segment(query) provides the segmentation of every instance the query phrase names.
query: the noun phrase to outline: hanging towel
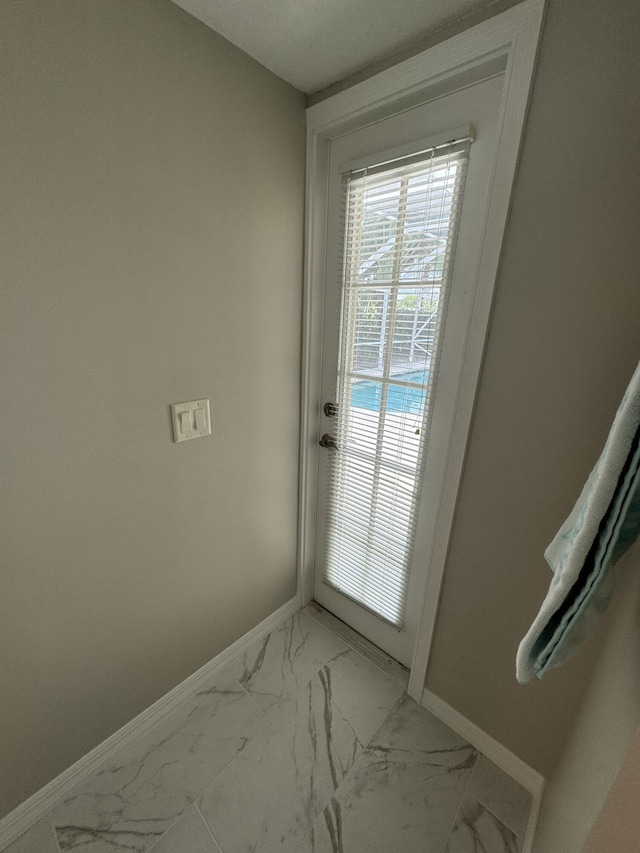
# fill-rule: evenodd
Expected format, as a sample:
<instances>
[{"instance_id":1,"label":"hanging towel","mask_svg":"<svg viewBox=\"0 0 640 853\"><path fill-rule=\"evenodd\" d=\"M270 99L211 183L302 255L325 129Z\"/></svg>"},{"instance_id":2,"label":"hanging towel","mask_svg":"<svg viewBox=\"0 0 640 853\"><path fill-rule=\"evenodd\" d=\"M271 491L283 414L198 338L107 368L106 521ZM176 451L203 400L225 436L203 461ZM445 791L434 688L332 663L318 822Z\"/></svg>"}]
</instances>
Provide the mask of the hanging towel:
<instances>
[{"instance_id":1,"label":"hanging towel","mask_svg":"<svg viewBox=\"0 0 640 853\"><path fill-rule=\"evenodd\" d=\"M548 669L563 663L592 631L600 615L606 608L612 595L614 579L612 567L633 542L640 531L640 363L624 395L601 455L586 483L573 510L545 552L545 557L554 573L549 590L538 614L518 649L515 674L520 683L526 683L535 675L541 679Z\"/></svg>"}]
</instances>

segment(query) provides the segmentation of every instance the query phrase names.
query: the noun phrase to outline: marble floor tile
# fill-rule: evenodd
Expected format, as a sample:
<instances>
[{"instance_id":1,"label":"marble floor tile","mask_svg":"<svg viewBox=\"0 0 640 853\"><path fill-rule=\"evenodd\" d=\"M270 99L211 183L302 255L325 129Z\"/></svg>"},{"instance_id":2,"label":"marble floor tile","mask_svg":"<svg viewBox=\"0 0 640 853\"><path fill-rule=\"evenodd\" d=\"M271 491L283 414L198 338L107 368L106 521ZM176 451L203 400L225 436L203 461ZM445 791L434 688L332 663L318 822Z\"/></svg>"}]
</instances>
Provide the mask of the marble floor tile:
<instances>
[{"instance_id":1,"label":"marble floor tile","mask_svg":"<svg viewBox=\"0 0 640 853\"><path fill-rule=\"evenodd\" d=\"M472 797L467 795L464 800L457 816L445 849L445 853L521 853L521 843L514 833Z\"/></svg>"},{"instance_id":2,"label":"marble floor tile","mask_svg":"<svg viewBox=\"0 0 640 853\"><path fill-rule=\"evenodd\" d=\"M48 820L42 820L6 848L3 853L59 853L53 829Z\"/></svg>"},{"instance_id":3,"label":"marble floor tile","mask_svg":"<svg viewBox=\"0 0 640 853\"><path fill-rule=\"evenodd\" d=\"M146 851L162 835L183 811L228 764L234 760L267 723L267 718L236 680L224 674L188 701L181 709L135 743L122 750L107 767L98 771L68 796L52 815L61 852L112 853L117 850Z\"/></svg>"},{"instance_id":4,"label":"marble floor tile","mask_svg":"<svg viewBox=\"0 0 640 853\"><path fill-rule=\"evenodd\" d=\"M187 810L178 820L161 838L151 849L153 853L221 853L220 849L199 812L195 806L190 806Z\"/></svg>"},{"instance_id":5,"label":"marble floor tile","mask_svg":"<svg viewBox=\"0 0 640 853\"><path fill-rule=\"evenodd\" d=\"M286 703L282 702L273 711L267 732L251 744L216 780L204 793L198 805L224 853L270 853L276 851L293 853L311 829L316 818L323 810L350 767L359 747L355 730L363 730L371 718L366 711L366 699L362 697L362 716L355 724L339 711L332 700L332 664L327 664ZM342 661L334 661L334 665L345 664L338 682L344 677L348 666L358 669L360 665L349 661L350 652L346 651ZM347 708L347 687L343 684L339 690Z\"/></svg>"},{"instance_id":6,"label":"marble floor tile","mask_svg":"<svg viewBox=\"0 0 640 853\"><path fill-rule=\"evenodd\" d=\"M295 853L391 853L386 846L380 846L376 838L369 832L359 825L349 813L344 811L337 800L333 799L316 820L311 831L306 837Z\"/></svg>"},{"instance_id":7,"label":"marble floor tile","mask_svg":"<svg viewBox=\"0 0 640 853\"><path fill-rule=\"evenodd\" d=\"M360 752L369 742L403 693L403 687L354 650L348 649L329 660L320 671L325 683L332 712L345 722L345 727L335 727L334 742L344 764L350 766ZM346 732L346 742L340 739Z\"/></svg>"},{"instance_id":8,"label":"marble floor tile","mask_svg":"<svg viewBox=\"0 0 640 853\"><path fill-rule=\"evenodd\" d=\"M7 848L6 853L338 853L444 853L512 853L520 853L531 805L531 796L438 719L405 696L402 685L304 611L285 622L217 675L159 726L122 750L104 767L72 791L54 811L50 821L43 821Z\"/></svg>"},{"instance_id":9,"label":"marble floor tile","mask_svg":"<svg viewBox=\"0 0 640 853\"><path fill-rule=\"evenodd\" d=\"M306 685L324 663L346 649L347 645L303 611L293 616L252 647L242 656L230 664L226 671L237 678L259 705L266 710L293 696L297 689Z\"/></svg>"},{"instance_id":10,"label":"marble floor tile","mask_svg":"<svg viewBox=\"0 0 640 853\"><path fill-rule=\"evenodd\" d=\"M531 794L485 757L481 755L476 764L469 785L468 792L489 811L521 838L525 837L532 804L532 798Z\"/></svg>"},{"instance_id":11,"label":"marble floor tile","mask_svg":"<svg viewBox=\"0 0 640 853\"><path fill-rule=\"evenodd\" d=\"M361 754L336 794L336 798L346 812L375 837L384 850L400 850L404 853L423 853L427 850L442 850L462 798L477 756L472 747L432 715L407 697L402 697L368 746Z\"/></svg>"}]
</instances>

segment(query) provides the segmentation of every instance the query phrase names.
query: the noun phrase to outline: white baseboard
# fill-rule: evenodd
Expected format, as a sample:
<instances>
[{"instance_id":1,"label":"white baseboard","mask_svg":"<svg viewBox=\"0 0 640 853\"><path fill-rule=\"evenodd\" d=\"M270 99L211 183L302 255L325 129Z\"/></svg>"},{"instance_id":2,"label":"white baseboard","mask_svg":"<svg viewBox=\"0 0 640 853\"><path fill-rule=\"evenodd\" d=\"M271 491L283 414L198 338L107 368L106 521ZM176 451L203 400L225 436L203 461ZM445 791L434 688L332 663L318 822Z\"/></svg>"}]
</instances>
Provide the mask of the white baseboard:
<instances>
[{"instance_id":1,"label":"white baseboard","mask_svg":"<svg viewBox=\"0 0 640 853\"><path fill-rule=\"evenodd\" d=\"M532 794L533 801L522 853L531 853L535 831L545 783L545 778L479 727L427 688L423 692L421 704L512 778Z\"/></svg>"},{"instance_id":2,"label":"white baseboard","mask_svg":"<svg viewBox=\"0 0 640 853\"><path fill-rule=\"evenodd\" d=\"M276 626L300 609L299 600L295 597L289 601L213 659L100 744L3 818L0 822L0 850L2 850L53 810L57 804L74 786L110 760L117 751L135 739L145 734L162 721L185 701L198 692L201 686L234 657L271 632Z\"/></svg>"}]
</instances>

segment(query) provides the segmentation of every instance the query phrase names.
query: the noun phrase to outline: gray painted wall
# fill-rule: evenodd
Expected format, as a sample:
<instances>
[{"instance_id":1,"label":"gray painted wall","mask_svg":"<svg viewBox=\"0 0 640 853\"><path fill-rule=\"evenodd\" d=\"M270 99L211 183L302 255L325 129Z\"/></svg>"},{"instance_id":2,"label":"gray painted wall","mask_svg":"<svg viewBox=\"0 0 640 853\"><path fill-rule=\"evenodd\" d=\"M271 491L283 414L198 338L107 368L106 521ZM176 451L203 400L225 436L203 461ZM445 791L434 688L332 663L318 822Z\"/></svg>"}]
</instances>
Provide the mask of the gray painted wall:
<instances>
[{"instance_id":1,"label":"gray painted wall","mask_svg":"<svg viewBox=\"0 0 640 853\"><path fill-rule=\"evenodd\" d=\"M426 685L541 772L548 773L574 719L603 631L570 662L541 681L522 687L515 682L514 655L548 588L550 574L542 552L570 510L602 448L620 398L640 356L640 115L638 108L640 6L625 0L549 0L488 340L451 545L433 655Z\"/></svg>"},{"instance_id":2,"label":"gray painted wall","mask_svg":"<svg viewBox=\"0 0 640 853\"><path fill-rule=\"evenodd\" d=\"M595 667L569 735L555 763L546 788L536 834L535 853L580 853L624 760L640 721L640 553L639 542L622 560L616 570L620 578L614 602L597 636L590 645L595 659ZM611 844L610 849L624 853L628 849Z\"/></svg>"},{"instance_id":3,"label":"gray painted wall","mask_svg":"<svg viewBox=\"0 0 640 853\"><path fill-rule=\"evenodd\" d=\"M295 593L295 569L304 155L304 100L300 94L167 0L5 0L0 7L0 177L2 429L0 648L0 814L4 814L279 607ZM168 404L202 397L211 398L213 437L177 445L172 442Z\"/></svg>"},{"instance_id":4,"label":"gray painted wall","mask_svg":"<svg viewBox=\"0 0 640 853\"><path fill-rule=\"evenodd\" d=\"M637 848L640 831L640 811L637 806L640 799L640 728L634 736L631 742L621 769L617 775L606 801L588 837L583 853L609 853L613 850L623 853L632 853Z\"/></svg>"}]
</instances>

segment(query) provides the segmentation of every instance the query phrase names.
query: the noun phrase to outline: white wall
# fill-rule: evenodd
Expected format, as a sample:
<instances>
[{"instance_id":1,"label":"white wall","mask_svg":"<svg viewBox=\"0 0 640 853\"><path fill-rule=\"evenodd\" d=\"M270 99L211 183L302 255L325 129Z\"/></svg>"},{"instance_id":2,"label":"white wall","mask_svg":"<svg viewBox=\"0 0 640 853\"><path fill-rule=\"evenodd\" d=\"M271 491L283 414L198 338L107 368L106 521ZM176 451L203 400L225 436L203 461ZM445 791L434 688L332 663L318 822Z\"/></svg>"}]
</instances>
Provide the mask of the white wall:
<instances>
[{"instance_id":1,"label":"white wall","mask_svg":"<svg viewBox=\"0 0 640 853\"><path fill-rule=\"evenodd\" d=\"M304 161L304 97L167 0L7 0L0 5L0 239L2 407L0 591L0 814L4 814L289 599L295 592L300 313ZM172 442L168 404L203 397L211 398L213 437L177 445Z\"/></svg>"}]
</instances>

